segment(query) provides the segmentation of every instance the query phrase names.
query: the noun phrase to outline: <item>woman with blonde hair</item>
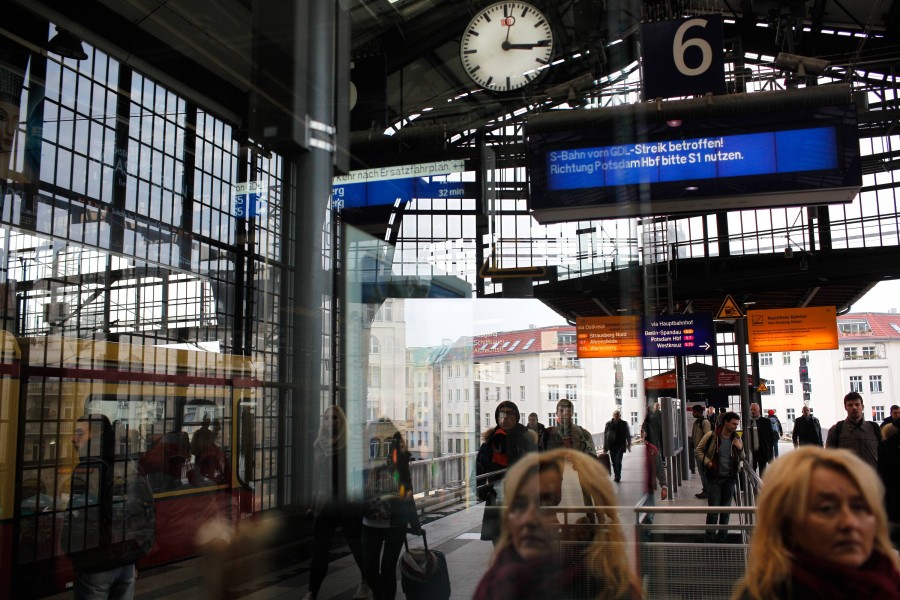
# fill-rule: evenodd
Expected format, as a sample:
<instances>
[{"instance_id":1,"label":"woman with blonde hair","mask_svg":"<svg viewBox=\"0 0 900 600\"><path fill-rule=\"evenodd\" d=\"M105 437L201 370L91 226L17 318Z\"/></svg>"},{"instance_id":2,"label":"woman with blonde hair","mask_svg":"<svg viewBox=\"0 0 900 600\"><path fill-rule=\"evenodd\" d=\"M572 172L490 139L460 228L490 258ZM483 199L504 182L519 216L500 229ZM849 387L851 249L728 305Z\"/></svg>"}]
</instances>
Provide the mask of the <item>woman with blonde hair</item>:
<instances>
[{"instance_id":1,"label":"woman with blonde hair","mask_svg":"<svg viewBox=\"0 0 900 600\"><path fill-rule=\"evenodd\" d=\"M598 461L583 453L559 449L538 454L530 453L521 458L507 473L505 484L506 505L501 515L501 530L491 566L480 582L473 600L554 599L560 600L591 599L633 599L641 597L640 585L629 567L624 536L616 506L616 496L608 475ZM597 517L598 524L580 524L563 528L553 507L561 502L566 459L570 461L580 477L581 482L598 504L588 509Z\"/></svg>"},{"instance_id":2,"label":"woman with blonde hair","mask_svg":"<svg viewBox=\"0 0 900 600\"><path fill-rule=\"evenodd\" d=\"M900 598L900 574L897 557L889 541L886 517L882 502L883 488L875 472L860 459L848 451L805 446L775 460L766 472L757 509L757 524L751 540L747 572L735 591L734 598L756 600L781 599Z\"/></svg>"}]
</instances>

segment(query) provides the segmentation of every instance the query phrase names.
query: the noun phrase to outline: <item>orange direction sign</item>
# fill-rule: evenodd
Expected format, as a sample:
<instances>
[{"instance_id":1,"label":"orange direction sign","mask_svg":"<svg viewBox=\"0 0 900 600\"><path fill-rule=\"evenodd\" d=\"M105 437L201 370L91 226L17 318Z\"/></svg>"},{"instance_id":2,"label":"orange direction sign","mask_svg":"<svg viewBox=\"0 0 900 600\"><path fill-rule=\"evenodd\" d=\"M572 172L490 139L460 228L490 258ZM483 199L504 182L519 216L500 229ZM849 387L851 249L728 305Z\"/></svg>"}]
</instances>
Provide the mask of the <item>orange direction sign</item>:
<instances>
[{"instance_id":1,"label":"orange direction sign","mask_svg":"<svg viewBox=\"0 0 900 600\"><path fill-rule=\"evenodd\" d=\"M748 312L748 326L749 348L750 352L765 352L803 350L825 350L838 348L838 337L835 307L827 306L795 309L753 310Z\"/></svg>"},{"instance_id":2,"label":"orange direction sign","mask_svg":"<svg viewBox=\"0 0 900 600\"><path fill-rule=\"evenodd\" d=\"M577 345L577 355L579 359L586 358L633 357L642 356L641 319L636 316L618 316L616 317L585 317L576 319Z\"/></svg>"}]
</instances>

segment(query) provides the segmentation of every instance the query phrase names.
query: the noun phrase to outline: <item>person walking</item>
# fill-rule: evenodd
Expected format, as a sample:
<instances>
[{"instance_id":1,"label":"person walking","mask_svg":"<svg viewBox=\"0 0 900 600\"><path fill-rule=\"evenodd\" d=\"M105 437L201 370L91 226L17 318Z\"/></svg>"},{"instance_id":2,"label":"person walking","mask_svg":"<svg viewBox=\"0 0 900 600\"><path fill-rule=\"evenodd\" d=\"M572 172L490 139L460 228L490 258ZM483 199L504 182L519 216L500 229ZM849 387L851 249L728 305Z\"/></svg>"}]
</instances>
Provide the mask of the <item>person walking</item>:
<instances>
[{"instance_id":1,"label":"person walking","mask_svg":"<svg viewBox=\"0 0 900 600\"><path fill-rule=\"evenodd\" d=\"M692 414L695 420L692 427L692 434L690 438L690 448L693 449L705 435L711 431L712 427L709 420L704 415L703 405L697 404L692 407ZM699 499L705 499L708 497L707 492L707 477L705 465L701 461L697 460L697 469L701 478L702 488L701 492L695 495ZM693 452L692 457L696 458Z\"/></svg>"},{"instance_id":2,"label":"person walking","mask_svg":"<svg viewBox=\"0 0 900 600\"><path fill-rule=\"evenodd\" d=\"M520 414L517 405L511 401L503 401L497 407L495 414L496 426L484 432L483 441L476 458L476 474L480 477L477 491L478 497L486 502L482 524L481 539L496 542L500 533L500 510L503 505L502 487L495 484L504 478L506 470L513 465L527 453L537 451L538 441L536 433L519 423ZM493 473L497 474L486 477L481 477Z\"/></svg>"},{"instance_id":3,"label":"person walking","mask_svg":"<svg viewBox=\"0 0 900 600\"><path fill-rule=\"evenodd\" d=\"M697 460L707 468L707 483L708 505L712 507L725 507L730 506L733 498L740 461L744 459L743 443L736 433L741 418L734 412L725 412L722 418L722 425L705 435L695 449ZM706 525L727 525L730 515L727 511L720 513L707 513ZM718 541L723 543L727 538L727 529L712 530L708 528L704 537L706 542Z\"/></svg>"},{"instance_id":4,"label":"person walking","mask_svg":"<svg viewBox=\"0 0 900 600\"><path fill-rule=\"evenodd\" d=\"M803 406L801 416L795 419L793 428L792 437L793 446L796 448L802 445L815 445L821 447L823 446L823 440L821 426L818 419L812 415L809 406Z\"/></svg>"},{"instance_id":5,"label":"person walking","mask_svg":"<svg viewBox=\"0 0 900 600\"><path fill-rule=\"evenodd\" d=\"M363 572L362 525L362 514L360 504L349 501L347 485L347 421L344 411L338 406L331 406L324 411L317 436L313 446L316 468L313 473L312 504L306 515L313 520L313 555L310 569L309 590L303 600L315 600L328 571L330 549L335 530L340 527L362 577ZM353 599L368 598L369 587L362 578Z\"/></svg>"},{"instance_id":6,"label":"person walking","mask_svg":"<svg viewBox=\"0 0 900 600\"><path fill-rule=\"evenodd\" d=\"M614 474L614 481L617 483L621 481L621 476L623 457L626 451L630 452L632 442L630 430L627 423L621 419L621 411L615 410L612 415L612 419L606 423L604 434L604 451L609 454Z\"/></svg>"}]
</instances>

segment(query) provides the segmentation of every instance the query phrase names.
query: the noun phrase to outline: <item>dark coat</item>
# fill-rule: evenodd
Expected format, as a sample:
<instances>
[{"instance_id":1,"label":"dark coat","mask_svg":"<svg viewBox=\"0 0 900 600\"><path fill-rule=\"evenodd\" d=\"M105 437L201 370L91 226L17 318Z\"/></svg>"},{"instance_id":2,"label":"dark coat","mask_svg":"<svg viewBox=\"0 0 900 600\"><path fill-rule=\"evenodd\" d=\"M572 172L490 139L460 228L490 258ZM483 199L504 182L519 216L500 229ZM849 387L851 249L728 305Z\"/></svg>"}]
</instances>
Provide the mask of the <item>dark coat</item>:
<instances>
[{"instance_id":1,"label":"dark coat","mask_svg":"<svg viewBox=\"0 0 900 600\"><path fill-rule=\"evenodd\" d=\"M795 446L802 445L815 445L822 447L824 442L822 435L821 426L817 418L813 416L807 418L802 416L795 419L792 435L793 442Z\"/></svg>"}]
</instances>

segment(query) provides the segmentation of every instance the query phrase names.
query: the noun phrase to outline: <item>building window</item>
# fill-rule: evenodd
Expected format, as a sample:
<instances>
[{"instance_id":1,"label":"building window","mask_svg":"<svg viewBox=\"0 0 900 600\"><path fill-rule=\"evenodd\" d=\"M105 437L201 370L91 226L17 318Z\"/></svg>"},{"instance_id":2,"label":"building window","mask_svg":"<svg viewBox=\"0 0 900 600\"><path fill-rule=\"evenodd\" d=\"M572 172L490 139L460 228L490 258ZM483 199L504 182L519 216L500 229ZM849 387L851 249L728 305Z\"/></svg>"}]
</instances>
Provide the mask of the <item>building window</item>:
<instances>
[{"instance_id":1,"label":"building window","mask_svg":"<svg viewBox=\"0 0 900 600\"><path fill-rule=\"evenodd\" d=\"M384 304L382 309L384 316L384 321L391 322L393 321L393 308L391 300L386 300Z\"/></svg>"},{"instance_id":2,"label":"building window","mask_svg":"<svg viewBox=\"0 0 900 600\"><path fill-rule=\"evenodd\" d=\"M862 346L862 355L864 359L872 359L877 358L876 353L876 346Z\"/></svg>"},{"instance_id":3,"label":"building window","mask_svg":"<svg viewBox=\"0 0 900 600\"><path fill-rule=\"evenodd\" d=\"M464 423L467 428L469 425L469 413L465 413L465 416Z\"/></svg>"},{"instance_id":4,"label":"building window","mask_svg":"<svg viewBox=\"0 0 900 600\"><path fill-rule=\"evenodd\" d=\"M505 399L510 401L512 400L511 391L511 387L506 385L505 390Z\"/></svg>"},{"instance_id":5,"label":"building window","mask_svg":"<svg viewBox=\"0 0 900 600\"><path fill-rule=\"evenodd\" d=\"M447 399L448 405L451 401L452 403L452 395L453 391L452 390L448 390L447 393L448 394Z\"/></svg>"},{"instance_id":6,"label":"building window","mask_svg":"<svg viewBox=\"0 0 900 600\"><path fill-rule=\"evenodd\" d=\"M805 361L808 365L809 361L809 351L801 351L801 361Z\"/></svg>"},{"instance_id":7,"label":"building window","mask_svg":"<svg viewBox=\"0 0 900 600\"><path fill-rule=\"evenodd\" d=\"M465 402L469 402L470 398L470 391L467 387L464 391L464 400Z\"/></svg>"},{"instance_id":8,"label":"building window","mask_svg":"<svg viewBox=\"0 0 900 600\"><path fill-rule=\"evenodd\" d=\"M772 353L760 353L759 356L760 366L769 366L773 365L773 357Z\"/></svg>"},{"instance_id":9,"label":"building window","mask_svg":"<svg viewBox=\"0 0 900 600\"><path fill-rule=\"evenodd\" d=\"M574 401L577 400L577 384L566 384L566 397L570 400Z\"/></svg>"},{"instance_id":10,"label":"building window","mask_svg":"<svg viewBox=\"0 0 900 600\"><path fill-rule=\"evenodd\" d=\"M448 439L448 453L453 453L453 441L452 439Z\"/></svg>"},{"instance_id":11,"label":"building window","mask_svg":"<svg viewBox=\"0 0 900 600\"><path fill-rule=\"evenodd\" d=\"M848 347L843 347L844 360L852 360L858 358L858 347Z\"/></svg>"},{"instance_id":12,"label":"building window","mask_svg":"<svg viewBox=\"0 0 900 600\"><path fill-rule=\"evenodd\" d=\"M510 372L511 374L511 365L510 361L505 361L505 373L509 374Z\"/></svg>"},{"instance_id":13,"label":"building window","mask_svg":"<svg viewBox=\"0 0 900 600\"><path fill-rule=\"evenodd\" d=\"M461 376L461 366L460 364L456 364L455 373L457 378Z\"/></svg>"},{"instance_id":14,"label":"building window","mask_svg":"<svg viewBox=\"0 0 900 600\"><path fill-rule=\"evenodd\" d=\"M457 389L455 391L455 398L456 402L459 402L460 400L460 391L461 390Z\"/></svg>"},{"instance_id":15,"label":"building window","mask_svg":"<svg viewBox=\"0 0 900 600\"><path fill-rule=\"evenodd\" d=\"M785 379L784 382L785 390L785 394L793 394L794 392L793 381L792 379Z\"/></svg>"},{"instance_id":16,"label":"building window","mask_svg":"<svg viewBox=\"0 0 900 600\"><path fill-rule=\"evenodd\" d=\"M371 438L369 444L369 458L377 458L379 453L380 447L381 446L380 441L376 438Z\"/></svg>"},{"instance_id":17,"label":"building window","mask_svg":"<svg viewBox=\"0 0 900 600\"><path fill-rule=\"evenodd\" d=\"M638 392L637 385L636 383L632 383L630 384L629 385L629 392L630 398L637 398L638 396Z\"/></svg>"},{"instance_id":18,"label":"building window","mask_svg":"<svg viewBox=\"0 0 900 600\"><path fill-rule=\"evenodd\" d=\"M561 345L565 345L567 344L572 345L576 343L576 334L569 332L558 332L558 343Z\"/></svg>"},{"instance_id":19,"label":"building window","mask_svg":"<svg viewBox=\"0 0 900 600\"><path fill-rule=\"evenodd\" d=\"M519 372L521 373L525 373L526 371L526 366L525 360L520 360L519 363Z\"/></svg>"},{"instance_id":20,"label":"building window","mask_svg":"<svg viewBox=\"0 0 900 600\"><path fill-rule=\"evenodd\" d=\"M525 399L526 401L526 387L524 386L520 386L520 400L524 401Z\"/></svg>"},{"instance_id":21,"label":"building window","mask_svg":"<svg viewBox=\"0 0 900 600\"><path fill-rule=\"evenodd\" d=\"M491 426L490 413L486 411L485 416L485 422L484 424L487 429Z\"/></svg>"},{"instance_id":22,"label":"building window","mask_svg":"<svg viewBox=\"0 0 900 600\"><path fill-rule=\"evenodd\" d=\"M795 418L796 413L794 408L788 408L786 413L787 415L787 420L790 422L794 421L796 417Z\"/></svg>"},{"instance_id":23,"label":"building window","mask_svg":"<svg viewBox=\"0 0 900 600\"><path fill-rule=\"evenodd\" d=\"M548 400L553 402L557 402L560 398L559 391L559 386L556 384L550 384L548 387Z\"/></svg>"},{"instance_id":24,"label":"building window","mask_svg":"<svg viewBox=\"0 0 900 600\"><path fill-rule=\"evenodd\" d=\"M635 357L629 357L629 369L633 371L637 369L637 358Z\"/></svg>"},{"instance_id":25,"label":"building window","mask_svg":"<svg viewBox=\"0 0 900 600\"><path fill-rule=\"evenodd\" d=\"M381 371L380 366L374 365L369 365L369 372L368 383L369 387L380 387L381 383L380 379Z\"/></svg>"},{"instance_id":26,"label":"building window","mask_svg":"<svg viewBox=\"0 0 900 600\"><path fill-rule=\"evenodd\" d=\"M854 375L849 377L850 392L854 392L863 393L863 384L861 375Z\"/></svg>"},{"instance_id":27,"label":"building window","mask_svg":"<svg viewBox=\"0 0 900 600\"><path fill-rule=\"evenodd\" d=\"M873 406L873 417L875 421L879 423L885 419L885 408L882 404L878 406Z\"/></svg>"},{"instance_id":28,"label":"building window","mask_svg":"<svg viewBox=\"0 0 900 600\"><path fill-rule=\"evenodd\" d=\"M882 375L869 375L869 391L872 393L883 393L882 382Z\"/></svg>"},{"instance_id":29,"label":"building window","mask_svg":"<svg viewBox=\"0 0 900 600\"><path fill-rule=\"evenodd\" d=\"M497 387L496 390L495 400L498 402L500 401L501 397L501 391L499 387Z\"/></svg>"},{"instance_id":30,"label":"building window","mask_svg":"<svg viewBox=\"0 0 900 600\"><path fill-rule=\"evenodd\" d=\"M548 413L548 425L549 427L556 426L557 422L556 421L556 416L555 412L550 412L552 413Z\"/></svg>"},{"instance_id":31,"label":"building window","mask_svg":"<svg viewBox=\"0 0 900 600\"><path fill-rule=\"evenodd\" d=\"M456 453L461 453L461 439L457 438L459 439L456 439Z\"/></svg>"},{"instance_id":32,"label":"building window","mask_svg":"<svg viewBox=\"0 0 900 600\"><path fill-rule=\"evenodd\" d=\"M783 365L790 365L791 363L791 356L789 352L784 352L782 356Z\"/></svg>"},{"instance_id":33,"label":"building window","mask_svg":"<svg viewBox=\"0 0 900 600\"><path fill-rule=\"evenodd\" d=\"M576 425L578 425L578 413L576 412L574 413L573 414L573 423Z\"/></svg>"},{"instance_id":34,"label":"building window","mask_svg":"<svg viewBox=\"0 0 900 600\"><path fill-rule=\"evenodd\" d=\"M838 328L841 334L862 334L871 333L871 329L867 320L863 319L850 319L846 320L838 321Z\"/></svg>"},{"instance_id":35,"label":"building window","mask_svg":"<svg viewBox=\"0 0 900 600\"><path fill-rule=\"evenodd\" d=\"M636 428L638 424L638 412L631 412L631 424L632 428Z\"/></svg>"},{"instance_id":36,"label":"building window","mask_svg":"<svg viewBox=\"0 0 900 600\"><path fill-rule=\"evenodd\" d=\"M380 344L376 336L372 335L370 337L370 354L380 354Z\"/></svg>"}]
</instances>

